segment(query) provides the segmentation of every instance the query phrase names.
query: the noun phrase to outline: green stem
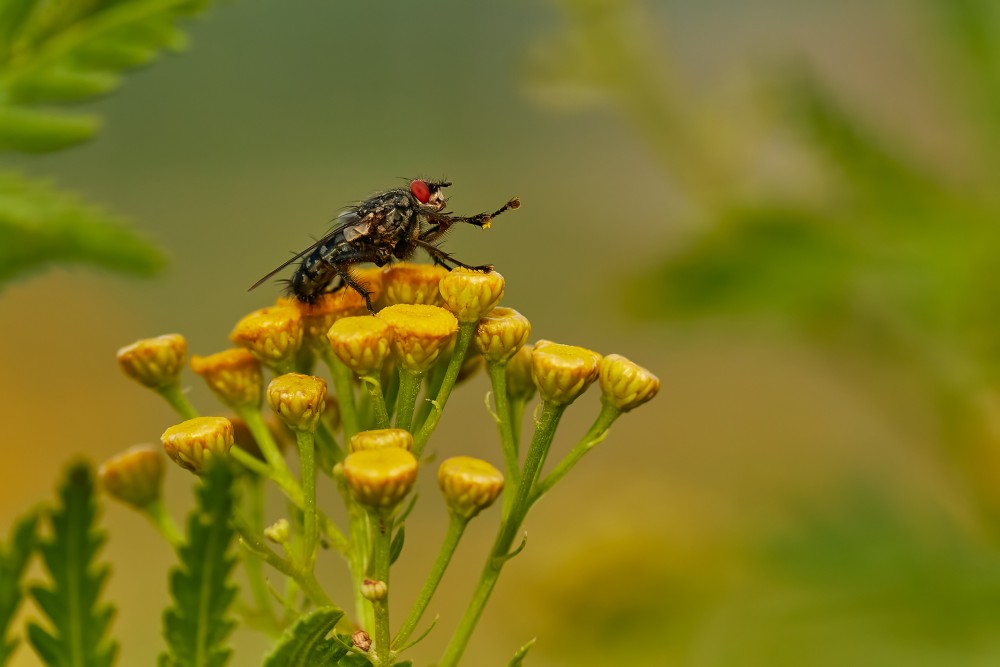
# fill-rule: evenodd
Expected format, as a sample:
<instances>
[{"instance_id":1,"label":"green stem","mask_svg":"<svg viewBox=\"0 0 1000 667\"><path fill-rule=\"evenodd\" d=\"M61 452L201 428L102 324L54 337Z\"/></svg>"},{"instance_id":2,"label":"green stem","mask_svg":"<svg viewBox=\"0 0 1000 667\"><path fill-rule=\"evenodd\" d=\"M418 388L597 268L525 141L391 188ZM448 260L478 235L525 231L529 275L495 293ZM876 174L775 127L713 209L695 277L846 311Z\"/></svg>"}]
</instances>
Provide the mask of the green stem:
<instances>
[{"instance_id":1,"label":"green stem","mask_svg":"<svg viewBox=\"0 0 1000 667\"><path fill-rule=\"evenodd\" d=\"M162 396L181 417L186 420L192 419L199 416L198 412L181 389L179 384L175 383L166 387L158 388L155 391Z\"/></svg>"},{"instance_id":2,"label":"green stem","mask_svg":"<svg viewBox=\"0 0 1000 667\"><path fill-rule=\"evenodd\" d=\"M448 364L442 360L438 360L441 362L435 364L428 374L425 383L425 396L437 396L444 380ZM423 401L419 407L414 422L415 430L419 431L424 424L433 406L432 401Z\"/></svg>"},{"instance_id":3,"label":"green stem","mask_svg":"<svg viewBox=\"0 0 1000 667\"><path fill-rule=\"evenodd\" d=\"M469 519L452 513L447 533L438 555L426 580L415 602L397 635L393 641L393 647L398 650L403 646L416 627L434 594L454 553L468 523Z\"/></svg>"},{"instance_id":4,"label":"green stem","mask_svg":"<svg viewBox=\"0 0 1000 667\"><path fill-rule=\"evenodd\" d=\"M297 431L296 435L300 458L300 467L301 483L304 496L303 519L304 523L303 570L311 573L315 563L318 533L317 522L316 489L315 444L313 432L303 431Z\"/></svg>"},{"instance_id":5,"label":"green stem","mask_svg":"<svg viewBox=\"0 0 1000 667\"><path fill-rule=\"evenodd\" d=\"M513 426L507 388L506 362L488 364L488 371L491 382L496 413L496 417L506 469L508 484L516 485L520 474L518 457L514 437Z\"/></svg>"},{"instance_id":6,"label":"green stem","mask_svg":"<svg viewBox=\"0 0 1000 667\"><path fill-rule=\"evenodd\" d=\"M400 386L400 371L393 367L389 371L384 373L383 377L388 379L383 383L384 389L385 400L388 414L391 420L396 409L397 400Z\"/></svg>"},{"instance_id":7,"label":"green stem","mask_svg":"<svg viewBox=\"0 0 1000 667\"><path fill-rule=\"evenodd\" d=\"M477 323L460 323L454 351L448 364L442 384L432 405L432 409L419 431L415 436L413 449L414 455L418 457L439 422L451 392L455 385L476 327Z\"/></svg>"},{"instance_id":8,"label":"green stem","mask_svg":"<svg viewBox=\"0 0 1000 667\"><path fill-rule=\"evenodd\" d=\"M530 445L520 479L514 490L515 497L502 521L495 542L468 607L450 641L438 667L455 667L462 655L498 579L501 569L510 556L510 549L531 505L531 489L550 446L560 419L567 406L545 402Z\"/></svg>"},{"instance_id":9,"label":"green stem","mask_svg":"<svg viewBox=\"0 0 1000 667\"><path fill-rule=\"evenodd\" d=\"M400 384L395 427L411 431L415 405L424 373L400 368ZM418 456L419 452L415 444L414 449L414 455Z\"/></svg>"},{"instance_id":10,"label":"green stem","mask_svg":"<svg viewBox=\"0 0 1000 667\"><path fill-rule=\"evenodd\" d=\"M344 441L349 441L351 437L359 431L359 419L354 395L352 371L337 358L331 350L324 350L322 354L324 360L330 371L339 403L341 418L344 430Z\"/></svg>"},{"instance_id":11,"label":"green stem","mask_svg":"<svg viewBox=\"0 0 1000 667\"><path fill-rule=\"evenodd\" d=\"M535 485L530 502L534 503L546 493L572 469L588 451L605 439L613 422L622 414L620 410L612 404L603 402L601 411L592 426L579 442L547 476Z\"/></svg>"},{"instance_id":12,"label":"green stem","mask_svg":"<svg viewBox=\"0 0 1000 667\"><path fill-rule=\"evenodd\" d=\"M372 607L362 593L362 585L367 573L371 545L369 536L368 515L354 499L348 489L343 475L336 475L335 479L344 503L348 511L350 534L350 548L348 556L352 580L355 614L355 621L359 628L372 632L374 624L374 613Z\"/></svg>"},{"instance_id":13,"label":"green stem","mask_svg":"<svg viewBox=\"0 0 1000 667\"><path fill-rule=\"evenodd\" d=\"M264 576L261 559L250 553L246 553L243 561L249 585L261 617L269 634L273 636L279 634L278 622L272 604L272 599ZM246 481L248 500L247 514L248 520L255 533L263 530L264 524L264 507L265 503L263 477L257 476L250 476Z\"/></svg>"},{"instance_id":14,"label":"green stem","mask_svg":"<svg viewBox=\"0 0 1000 667\"><path fill-rule=\"evenodd\" d=\"M139 509L152 523L171 546L175 548L179 547L184 542L184 538L166 509L164 504L162 498L158 498Z\"/></svg>"},{"instance_id":15,"label":"green stem","mask_svg":"<svg viewBox=\"0 0 1000 667\"><path fill-rule=\"evenodd\" d=\"M362 376L361 380L368 390L373 411L375 429L382 429L389 428L390 424L384 396L382 390L381 383L377 377L373 376Z\"/></svg>"},{"instance_id":16,"label":"green stem","mask_svg":"<svg viewBox=\"0 0 1000 667\"><path fill-rule=\"evenodd\" d=\"M312 572L303 572L273 551L266 543L262 537L245 526L238 524L237 529L240 536L241 544L276 569L294 580L312 601L319 606L336 606L319 584Z\"/></svg>"},{"instance_id":17,"label":"green stem","mask_svg":"<svg viewBox=\"0 0 1000 667\"><path fill-rule=\"evenodd\" d=\"M378 667L392 667L393 659L390 638L389 613L389 570L393 520L389 511L369 511L370 521L374 528L373 533L374 551L373 555L374 563L374 578L385 583L387 588L385 596L380 600L373 601L374 615L374 627L373 642L374 664Z\"/></svg>"},{"instance_id":18,"label":"green stem","mask_svg":"<svg viewBox=\"0 0 1000 667\"><path fill-rule=\"evenodd\" d=\"M271 469L275 479L283 488L297 486L280 450L271 433L267 427L260 412L253 408L244 406L236 409L237 414L246 424L257 444L261 452Z\"/></svg>"},{"instance_id":19,"label":"green stem","mask_svg":"<svg viewBox=\"0 0 1000 667\"><path fill-rule=\"evenodd\" d=\"M510 401L510 411L512 426L513 439L515 455L519 454L519 447L522 430L524 412L527 404L527 400L518 398Z\"/></svg>"}]
</instances>

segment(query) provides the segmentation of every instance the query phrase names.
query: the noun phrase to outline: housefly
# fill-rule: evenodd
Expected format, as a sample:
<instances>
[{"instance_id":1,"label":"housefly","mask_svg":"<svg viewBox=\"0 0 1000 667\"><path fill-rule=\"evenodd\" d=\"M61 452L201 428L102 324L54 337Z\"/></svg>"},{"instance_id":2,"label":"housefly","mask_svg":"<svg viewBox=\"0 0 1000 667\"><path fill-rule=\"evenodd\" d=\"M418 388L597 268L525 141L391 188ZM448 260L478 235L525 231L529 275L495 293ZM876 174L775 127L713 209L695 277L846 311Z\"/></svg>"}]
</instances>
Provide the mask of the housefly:
<instances>
[{"instance_id":1,"label":"housefly","mask_svg":"<svg viewBox=\"0 0 1000 667\"><path fill-rule=\"evenodd\" d=\"M395 259L407 260L419 249L426 251L435 263L451 269L457 266L484 272L492 271L492 265L471 266L456 259L437 245L454 223L466 223L487 229L494 217L520 206L520 200L515 197L493 213L481 213L471 216L458 216L445 211L447 201L442 192L451 182L413 179L408 186L375 193L360 203L347 209L336 218L334 226L328 233L260 279L248 289L254 289L293 263L300 262L288 282L288 291L304 303L314 303L337 280L358 292L364 299L370 312L374 312L371 302L371 292L351 275L353 265L369 262L381 267Z\"/></svg>"}]
</instances>

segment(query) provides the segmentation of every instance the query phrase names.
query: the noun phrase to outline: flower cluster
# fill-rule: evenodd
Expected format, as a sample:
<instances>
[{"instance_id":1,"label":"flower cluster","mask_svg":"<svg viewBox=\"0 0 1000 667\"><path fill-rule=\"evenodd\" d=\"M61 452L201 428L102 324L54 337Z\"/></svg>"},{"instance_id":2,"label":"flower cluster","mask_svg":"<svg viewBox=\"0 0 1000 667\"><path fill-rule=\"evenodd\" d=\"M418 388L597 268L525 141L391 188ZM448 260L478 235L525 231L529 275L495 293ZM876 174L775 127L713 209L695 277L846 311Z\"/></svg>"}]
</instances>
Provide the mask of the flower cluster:
<instances>
[{"instance_id":1,"label":"flower cluster","mask_svg":"<svg viewBox=\"0 0 1000 667\"><path fill-rule=\"evenodd\" d=\"M229 335L235 347L190 359L190 365L227 409L223 416L201 416L183 392L180 379L186 353L185 339L176 334L140 341L119 350L118 361L125 374L164 396L184 419L161 434L163 449L178 466L199 475L210 460L231 461L251 497L271 482L283 492L294 511L284 517L265 518L262 501L237 523L248 559L262 558L319 606L332 604L313 572L322 543L342 553L354 581L354 647L377 665L390 665L406 649L467 525L499 499L497 538L485 562L483 576L440 664L456 665L504 563L518 551L511 548L531 507L604 439L616 418L655 397L660 385L655 375L618 354L603 356L586 348L540 340L530 344L531 322L513 308L499 306L505 287L501 274L400 263L386 269L360 272L357 277L372 291L378 313L371 317L358 293L343 287L308 305L287 298L242 317ZM440 421L455 386L484 366L488 374L500 448L474 452L501 465L468 456L449 457L437 467L437 478L451 524L442 549L405 621L393 636L389 620L390 567L403 544L401 527L412 504L412 489L422 466L421 456ZM159 504L164 466L159 452L146 446L120 455L102 466L103 485L111 495L149 514L173 542L173 531ZM589 431L570 452L545 473L543 469L561 414L596 381L602 393L601 409ZM347 507L348 525L342 529L317 506L317 483L335 486ZM540 403L530 443L521 444L522 420L536 394ZM285 442L294 442L299 465L287 465ZM259 567L246 567L249 579L264 577Z\"/></svg>"}]
</instances>

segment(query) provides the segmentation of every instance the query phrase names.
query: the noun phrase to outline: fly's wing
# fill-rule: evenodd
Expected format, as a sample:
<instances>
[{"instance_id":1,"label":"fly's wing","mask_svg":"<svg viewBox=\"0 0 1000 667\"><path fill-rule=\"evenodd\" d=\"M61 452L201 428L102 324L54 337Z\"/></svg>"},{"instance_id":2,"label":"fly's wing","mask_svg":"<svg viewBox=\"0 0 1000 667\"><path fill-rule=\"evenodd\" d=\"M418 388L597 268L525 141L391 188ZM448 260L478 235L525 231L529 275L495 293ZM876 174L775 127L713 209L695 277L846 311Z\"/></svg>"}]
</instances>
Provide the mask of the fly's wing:
<instances>
[{"instance_id":1,"label":"fly's wing","mask_svg":"<svg viewBox=\"0 0 1000 667\"><path fill-rule=\"evenodd\" d=\"M273 277L291 264L333 239L337 234L343 232L346 240L351 241L365 234L374 216L370 213L362 219L357 210L349 210L337 217L337 224L328 233L303 250L297 253L254 283L247 291L251 291Z\"/></svg>"}]
</instances>

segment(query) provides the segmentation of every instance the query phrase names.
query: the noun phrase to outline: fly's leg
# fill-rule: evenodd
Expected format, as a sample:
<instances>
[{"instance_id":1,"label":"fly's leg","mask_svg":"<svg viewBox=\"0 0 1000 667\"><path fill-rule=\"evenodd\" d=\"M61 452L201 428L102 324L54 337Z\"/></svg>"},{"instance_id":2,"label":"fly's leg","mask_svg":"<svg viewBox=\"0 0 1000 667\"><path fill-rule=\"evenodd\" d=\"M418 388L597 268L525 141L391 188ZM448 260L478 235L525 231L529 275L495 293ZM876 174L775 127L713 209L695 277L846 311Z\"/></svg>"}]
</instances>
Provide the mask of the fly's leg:
<instances>
[{"instance_id":1,"label":"fly's leg","mask_svg":"<svg viewBox=\"0 0 1000 667\"><path fill-rule=\"evenodd\" d=\"M428 242L422 237L414 241L414 244L428 252L435 264L438 264L449 269L455 268L451 265L462 267L471 270L489 273L493 270L493 266L488 264L476 266L466 264L454 258L451 254L444 251L432 243Z\"/></svg>"},{"instance_id":2,"label":"fly's leg","mask_svg":"<svg viewBox=\"0 0 1000 667\"><path fill-rule=\"evenodd\" d=\"M330 257L324 257L323 261L336 271L338 279L362 296L370 313L374 315L375 311L371 301L371 292L368 290L351 275L349 270L352 265L367 262L385 264L384 254L376 250L366 249L368 250L353 250L346 252L341 251Z\"/></svg>"},{"instance_id":3,"label":"fly's leg","mask_svg":"<svg viewBox=\"0 0 1000 667\"><path fill-rule=\"evenodd\" d=\"M489 227L494 218L509 210L515 210L520 207L520 202L519 198L515 197L509 200L505 205L492 213L482 213L471 216L453 216L443 215L431 216L431 222L437 224L437 227L429 231L430 235L437 234L429 238L424 235L425 240L432 241L445 232L453 223L462 222L483 228Z\"/></svg>"}]
</instances>

